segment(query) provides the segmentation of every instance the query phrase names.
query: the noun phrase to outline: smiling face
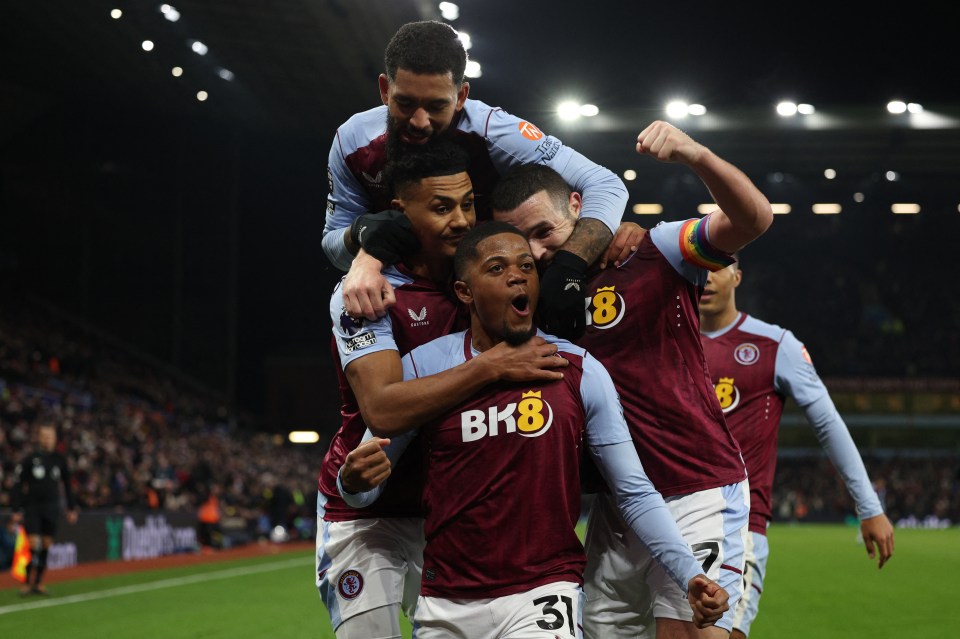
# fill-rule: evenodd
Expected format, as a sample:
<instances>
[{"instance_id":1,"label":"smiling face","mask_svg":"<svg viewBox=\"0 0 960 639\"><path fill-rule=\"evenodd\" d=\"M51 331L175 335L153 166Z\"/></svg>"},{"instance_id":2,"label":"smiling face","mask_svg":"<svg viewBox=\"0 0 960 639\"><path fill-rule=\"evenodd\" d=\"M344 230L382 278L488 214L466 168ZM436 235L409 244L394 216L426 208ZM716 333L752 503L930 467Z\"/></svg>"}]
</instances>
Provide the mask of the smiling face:
<instances>
[{"instance_id":1,"label":"smiling face","mask_svg":"<svg viewBox=\"0 0 960 639\"><path fill-rule=\"evenodd\" d=\"M466 171L454 174L424 178L418 182L404 185L392 205L406 214L421 245L421 253L426 256L452 258L461 239L475 224L473 186Z\"/></svg>"},{"instance_id":2,"label":"smiling face","mask_svg":"<svg viewBox=\"0 0 960 639\"><path fill-rule=\"evenodd\" d=\"M382 101L388 108L388 135L392 141L410 145L420 146L446 132L450 126L456 113L462 109L469 92L469 84L465 82L457 87L450 72L443 74L419 74L400 67L393 80L383 73L378 80Z\"/></svg>"},{"instance_id":3,"label":"smiling face","mask_svg":"<svg viewBox=\"0 0 960 639\"><path fill-rule=\"evenodd\" d=\"M578 193L572 192L562 208L559 202L542 189L537 192L510 211L495 211L494 216L496 220L508 223L518 228L528 240L535 259L541 266L549 264L555 254L564 244L573 232L579 215L581 201Z\"/></svg>"},{"instance_id":4,"label":"smiling face","mask_svg":"<svg viewBox=\"0 0 960 639\"><path fill-rule=\"evenodd\" d=\"M539 281L533 256L525 239L514 233L499 233L481 240L476 247L476 253L454 287L460 300L471 307L472 327L475 342L481 350L503 341L513 344L521 344L530 338L536 331L533 321L539 294Z\"/></svg>"}]
</instances>

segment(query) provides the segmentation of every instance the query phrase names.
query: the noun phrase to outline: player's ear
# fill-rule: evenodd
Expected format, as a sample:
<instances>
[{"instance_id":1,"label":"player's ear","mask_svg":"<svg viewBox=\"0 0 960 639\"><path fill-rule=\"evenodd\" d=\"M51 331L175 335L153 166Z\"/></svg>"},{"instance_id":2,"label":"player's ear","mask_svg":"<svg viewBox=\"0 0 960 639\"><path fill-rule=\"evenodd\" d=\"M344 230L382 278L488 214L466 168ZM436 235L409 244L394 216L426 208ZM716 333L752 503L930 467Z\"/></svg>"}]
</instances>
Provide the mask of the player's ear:
<instances>
[{"instance_id":1,"label":"player's ear","mask_svg":"<svg viewBox=\"0 0 960 639\"><path fill-rule=\"evenodd\" d=\"M395 198L391 200L390 208L394 210L405 212L404 204L402 199L398 198Z\"/></svg>"},{"instance_id":2,"label":"player's ear","mask_svg":"<svg viewBox=\"0 0 960 639\"><path fill-rule=\"evenodd\" d=\"M385 74L380 74L378 80L379 87L382 103L386 106L388 103L388 98L390 82L389 77Z\"/></svg>"},{"instance_id":3,"label":"player's ear","mask_svg":"<svg viewBox=\"0 0 960 639\"><path fill-rule=\"evenodd\" d=\"M462 280L457 280L454 284L454 290L456 295L461 302L467 305L471 304L473 300L473 296L468 283Z\"/></svg>"},{"instance_id":4,"label":"player's ear","mask_svg":"<svg viewBox=\"0 0 960 639\"><path fill-rule=\"evenodd\" d=\"M463 107L466 100L469 94L470 86L468 82L464 81L458 91L457 96L456 106L455 107L456 111L460 111Z\"/></svg>"},{"instance_id":5,"label":"player's ear","mask_svg":"<svg viewBox=\"0 0 960 639\"><path fill-rule=\"evenodd\" d=\"M579 218L582 206L582 196L578 192L574 191L570 194L568 201L568 209L570 213Z\"/></svg>"},{"instance_id":6,"label":"player's ear","mask_svg":"<svg viewBox=\"0 0 960 639\"><path fill-rule=\"evenodd\" d=\"M742 278L742 271L738 267L735 271L734 286L734 288L736 288L740 285Z\"/></svg>"}]
</instances>

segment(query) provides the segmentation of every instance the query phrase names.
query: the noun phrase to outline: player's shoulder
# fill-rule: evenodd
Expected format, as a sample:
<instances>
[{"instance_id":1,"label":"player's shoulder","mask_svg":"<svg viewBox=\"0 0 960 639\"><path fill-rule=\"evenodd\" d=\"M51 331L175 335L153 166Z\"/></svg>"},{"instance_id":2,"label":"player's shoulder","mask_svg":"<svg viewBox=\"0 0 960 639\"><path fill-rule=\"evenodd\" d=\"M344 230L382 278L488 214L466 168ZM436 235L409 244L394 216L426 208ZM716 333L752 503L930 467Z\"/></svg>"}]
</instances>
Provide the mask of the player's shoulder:
<instances>
[{"instance_id":1,"label":"player's shoulder","mask_svg":"<svg viewBox=\"0 0 960 639\"><path fill-rule=\"evenodd\" d=\"M408 356L415 366L418 377L428 376L452 367L466 359L465 349L470 347L466 342L465 330L452 334L443 336L421 345L413 349Z\"/></svg>"},{"instance_id":2,"label":"player's shoulder","mask_svg":"<svg viewBox=\"0 0 960 639\"><path fill-rule=\"evenodd\" d=\"M788 330L778 325L766 322L750 315L746 315L743 321L737 328L740 332L759 337L765 338L777 343L781 343L788 334L793 336Z\"/></svg>"},{"instance_id":3,"label":"player's shoulder","mask_svg":"<svg viewBox=\"0 0 960 639\"><path fill-rule=\"evenodd\" d=\"M588 352L583 348L567 340L554 335L548 334L538 329L537 334L549 343L557 346L558 353L578 368L583 368L582 362L589 357Z\"/></svg>"},{"instance_id":4,"label":"player's shoulder","mask_svg":"<svg viewBox=\"0 0 960 639\"><path fill-rule=\"evenodd\" d=\"M381 105L369 110L357 113L352 116L337 129L337 136L344 155L349 155L358 149L368 145L372 141L386 134L386 128L387 106Z\"/></svg>"}]
</instances>

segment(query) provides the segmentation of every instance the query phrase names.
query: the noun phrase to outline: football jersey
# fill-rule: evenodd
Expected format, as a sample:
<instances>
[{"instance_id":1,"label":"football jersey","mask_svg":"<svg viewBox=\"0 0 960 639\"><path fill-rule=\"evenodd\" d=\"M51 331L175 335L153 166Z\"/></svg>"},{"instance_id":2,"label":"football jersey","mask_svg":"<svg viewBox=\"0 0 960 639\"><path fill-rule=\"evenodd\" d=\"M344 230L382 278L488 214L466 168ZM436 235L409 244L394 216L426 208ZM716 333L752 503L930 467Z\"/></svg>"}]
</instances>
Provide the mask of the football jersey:
<instances>
[{"instance_id":1,"label":"football jersey","mask_svg":"<svg viewBox=\"0 0 960 639\"><path fill-rule=\"evenodd\" d=\"M579 343L605 366L616 386L635 445L648 476L664 498L741 482L746 475L739 447L727 427L708 374L699 332L699 298L709 272L733 263L732 258L711 246L706 235L707 217L685 221L661 223L647 233L637 250L618 267L604 269L592 275L587 284L587 328Z\"/></svg>"},{"instance_id":2,"label":"football jersey","mask_svg":"<svg viewBox=\"0 0 960 639\"><path fill-rule=\"evenodd\" d=\"M544 164L556 170L572 188L584 194L582 216L601 219L613 232L617 229L628 198L627 189L615 174L589 160L554 137L546 135L531 123L476 100L468 99L451 124L452 138L467 151L470 159L468 171L473 184L478 222L489 219L488 197L500 176L512 167L527 163ZM335 265L345 270L349 268L352 257L342 245L340 234L331 232L348 226L361 214L390 209L390 195L383 171L387 162L387 107L383 105L353 116L338 129L328 157L328 195L323 244L325 251Z\"/></svg>"},{"instance_id":3,"label":"football jersey","mask_svg":"<svg viewBox=\"0 0 960 639\"><path fill-rule=\"evenodd\" d=\"M11 498L11 505L14 511L27 507L47 507L60 505L60 483L64 488L64 493L69 511L75 509L76 504L72 489L70 472L65 458L59 452L38 450L32 453L16 466L14 473L14 481Z\"/></svg>"},{"instance_id":4,"label":"football jersey","mask_svg":"<svg viewBox=\"0 0 960 639\"><path fill-rule=\"evenodd\" d=\"M614 391L600 364L575 345L544 335L558 345L559 353L570 362L562 380L537 383L497 383L422 428L419 436L426 456L427 477L424 493L426 546L424 553L421 595L449 598L490 598L513 594L559 580L581 584L585 560L582 546L574 530L580 515L579 466L586 432L591 446L625 443L630 439L616 403L609 400ZM475 356L469 330L422 346L404 358L405 378L426 376L454 367Z\"/></svg>"},{"instance_id":5,"label":"football jersey","mask_svg":"<svg viewBox=\"0 0 960 639\"><path fill-rule=\"evenodd\" d=\"M370 507L357 510L346 505L337 491L337 475L348 453L359 444L366 430L366 425L344 371L351 361L382 350L396 350L402 356L414 348L436 338L464 328L470 322L466 310L453 295L452 290L439 290L432 281L417 278L399 264L384 270L384 275L394 288L397 301L384 317L374 322L352 318L343 311L342 283L337 285L331 297L330 310L333 327L333 350L338 364L337 369L341 399L342 424L333 437L323 461L318 481L318 489L325 499L324 518L328 521L343 521L367 518L421 516L421 460L419 447L411 446L394 469L383 497Z\"/></svg>"},{"instance_id":6,"label":"football jersey","mask_svg":"<svg viewBox=\"0 0 960 639\"><path fill-rule=\"evenodd\" d=\"M719 331L702 334L702 341L716 395L731 431L741 446L750 480L751 498L750 531L765 534L768 521L772 518L771 502L776 463L777 433L786 398L792 396L800 407L807 406L828 393L819 377L803 344L789 331L741 313L733 324Z\"/></svg>"}]
</instances>

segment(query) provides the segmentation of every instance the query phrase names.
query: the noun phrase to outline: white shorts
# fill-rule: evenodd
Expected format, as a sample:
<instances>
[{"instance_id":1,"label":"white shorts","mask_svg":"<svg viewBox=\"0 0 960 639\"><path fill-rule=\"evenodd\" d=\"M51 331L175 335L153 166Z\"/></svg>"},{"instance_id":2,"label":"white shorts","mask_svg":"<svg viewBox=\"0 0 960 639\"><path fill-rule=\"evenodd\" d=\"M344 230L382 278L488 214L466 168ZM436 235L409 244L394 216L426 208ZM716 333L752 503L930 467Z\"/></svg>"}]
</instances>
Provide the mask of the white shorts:
<instances>
[{"instance_id":1,"label":"white shorts","mask_svg":"<svg viewBox=\"0 0 960 639\"><path fill-rule=\"evenodd\" d=\"M333 628L338 628L342 622L354 616L380 607L399 603L408 617L412 619L420 585L423 557L424 538L422 518L393 518L369 519L341 522L327 522L318 514L318 529L316 543L316 582L321 598L328 610Z\"/></svg>"},{"instance_id":2,"label":"white shorts","mask_svg":"<svg viewBox=\"0 0 960 639\"><path fill-rule=\"evenodd\" d=\"M494 598L480 599L449 599L434 597L420 597L417 605L415 621L412 635L413 639L582 639L583 588L573 582L555 582L538 587L526 592Z\"/></svg>"},{"instance_id":3,"label":"white shorts","mask_svg":"<svg viewBox=\"0 0 960 639\"><path fill-rule=\"evenodd\" d=\"M655 637L655 617L691 621L693 616L686 594L652 557L639 539L627 527L610 495L597 495L589 517L586 539L584 634L588 639ZM683 536L702 565L704 573L728 591L730 609L716 625L729 631L742 588L745 543L748 534L749 488L746 480L740 483L669 498L665 501Z\"/></svg>"},{"instance_id":4,"label":"white shorts","mask_svg":"<svg viewBox=\"0 0 960 639\"><path fill-rule=\"evenodd\" d=\"M744 574L743 594L737 606L733 620L733 628L742 632L745 636L749 636L750 627L757 617L760 599L762 594L769 550L767 537L763 534L751 532L749 536L745 554L746 559Z\"/></svg>"}]
</instances>

